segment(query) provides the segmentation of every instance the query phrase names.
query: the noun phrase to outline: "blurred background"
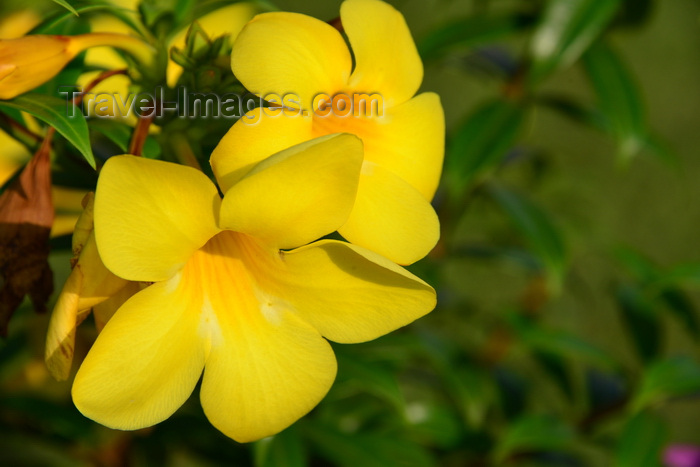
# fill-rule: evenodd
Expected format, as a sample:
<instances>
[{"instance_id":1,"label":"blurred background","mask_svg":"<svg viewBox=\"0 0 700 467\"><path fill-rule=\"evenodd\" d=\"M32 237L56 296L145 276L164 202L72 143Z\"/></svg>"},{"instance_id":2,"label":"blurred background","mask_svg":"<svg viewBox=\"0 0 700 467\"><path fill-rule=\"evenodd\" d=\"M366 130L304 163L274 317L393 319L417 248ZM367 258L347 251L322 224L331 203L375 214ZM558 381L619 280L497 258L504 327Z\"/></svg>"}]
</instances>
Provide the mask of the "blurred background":
<instances>
[{"instance_id":1,"label":"blurred background","mask_svg":"<svg viewBox=\"0 0 700 467\"><path fill-rule=\"evenodd\" d=\"M333 345L339 360L338 380L324 401L306 417L280 435L244 446L228 439L207 423L195 394L172 418L150 429L127 433L110 430L82 417L70 401L70 382L55 383L44 368L43 351L48 316L34 313L28 301L13 317L7 337L0 342L0 464L11 466L324 466L543 466L700 467L700 323L697 309L700 302L700 182L700 3L696 0L391 0L405 16L426 66L422 91L436 91L442 98L448 130L444 179L434 203L442 221L442 240L430 256L410 268L438 290L438 308L428 316L386 337L361 345ZM80 207L78 193L95 187L89 167L70 155L54 161L54 197L68 227L55 230L50 260L55 280L54 302L70 270L70 230ZM112 13L98 2L69 2L82 13L77 18L52 1L8 1L0 4L0 25L27 23L26 31L73 34L93 28ZM133 16L157 37L186 29L193 20L232 2L154 1ZM254 7L305 13L329 22L338 16L340 1L275 0ZM26 162L33 148L4 135L0 155L9 173ZM206 165L215 132L224 133L230 123L189 134L195 156ZM98 160L120 151L102 141L107 133L88 119ZM79 362L97 334L89 320L79 328L76 357ZM153 137L153 157L168 158L167 126ZM83 55L57 79L74 84L85 59ZM164 30L158 13L180 11Z\"/></svg>"}]
</instances>

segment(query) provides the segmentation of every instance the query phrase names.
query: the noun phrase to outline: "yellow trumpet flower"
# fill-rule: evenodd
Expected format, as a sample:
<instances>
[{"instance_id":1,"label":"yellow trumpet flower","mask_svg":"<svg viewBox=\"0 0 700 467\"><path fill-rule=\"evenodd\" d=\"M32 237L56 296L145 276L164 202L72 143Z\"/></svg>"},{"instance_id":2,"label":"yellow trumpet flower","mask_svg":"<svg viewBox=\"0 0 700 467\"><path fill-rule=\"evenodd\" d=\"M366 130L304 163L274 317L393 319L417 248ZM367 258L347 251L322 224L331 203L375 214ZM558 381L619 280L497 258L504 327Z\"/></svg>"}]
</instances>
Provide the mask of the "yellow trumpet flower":
<instances>
[{"instance_id":1,"label":"yellow trumpet flower","mask_svg":"<svg viewBox=\"0 0 700 467\"><path fill-rule=\"evenodd\" d=\"M29 91L48 81L59 73L77 54L91 47L108 46L119 48L128 52L144 63L149 63L152 59L150 46L138 38L122 34L100 33L91 33L74 36L64 36L32 35L14 39L8 39L0 40L0 99L10 99Z\"/></svg>"},{"instance_id":2,"label":"yellow trumpet flower","mask_svg":"<svg viewBox=\"0 0 700 467\"><path fill-rule=\"evenodd\" d=\"M337 229L350 213L356 194L362 160L362 146L358 137L339 133L315 139L267 157L226 190L222 200L215 185L199 170L166 162L126 156L111 157L102 169L97 187L95 209L95 237L100 256L110 270L124 279L154 283L128 300L107 323L77 373L72 391L75 406L86 416L109 427L128 430L144 428L168 419L188 398L202 375L200 398L205 414L214 426L228 436L243 443L278 433L312 409L326 394L336 375L336 360L327 339L343 343L365 342L405 325L431 311L435 304L435 292L429 285L388 260L364 248L334 240L313 241Z\"/></svg>"},{"instance_id":3,"label":"yellow trumpet flower","mask_svg":"<svg viewBox=\"0 0 700 467\"><path fill-rule=\"evenodd\" d=\"M364 144L364 164L355 206L347 222L339 228L339 233L352 242L377 252L401 264L409 264L425 256L435 245L439 236L438 218L430 204L439 182L444 152L444 114L438 95L428 92L414 96L422 81L423 67L410 33L402 15L390 5L378 0L347 0L341 5L340 18L352 50L352 55L339 31L323 21L296 13L275 12L258 15L240 33L233 47L232 66L235 75L248 90L269 100L272 95L285 109L258 108L239 120L222 140L212 155L212 165L224 189L236 182L256 163L268 154L325 134L345 132L359 136Z\"/></svg>"}]
</instances>

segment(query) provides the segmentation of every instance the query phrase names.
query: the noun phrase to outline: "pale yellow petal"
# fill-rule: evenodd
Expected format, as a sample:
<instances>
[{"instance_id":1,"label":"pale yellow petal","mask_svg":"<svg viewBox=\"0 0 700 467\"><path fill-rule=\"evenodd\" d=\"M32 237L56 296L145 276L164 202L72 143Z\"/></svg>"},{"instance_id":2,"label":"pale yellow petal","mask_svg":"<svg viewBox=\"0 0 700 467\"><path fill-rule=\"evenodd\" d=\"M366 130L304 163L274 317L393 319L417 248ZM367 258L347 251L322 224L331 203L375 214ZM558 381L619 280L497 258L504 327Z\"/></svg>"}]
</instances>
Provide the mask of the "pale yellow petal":
<instances>
[{"instance_id":1,"label":"pale yellow petal","mask_svg":"<svg viewBox=\"0 0 700 467\"><path fill-rule=\"evenodd\" d=\"M313 138L311 117L289 117L282 115L275 117L269 116L259 107L247 113L237 122L231 128L213 151L210 162L220 187L224 193L251 170L256 164L270 156L285 149Z\"/></svg>"},{"instance_id":2,"label":"pale yellow petal","mask_svg":"<svg viewBox=\"0 0 700 467\"><path fill-rule=\"evenodd\" d=\"M288 93L296 94L301 100L302 108L310 109L314 97L321 92L332 95L345 88L352 66L350 53L340 33L335 28L320 20L301 14L276 12L258 15L243 28L234 45L232 56L232 67L235 75L247 89L254 93L264 97L271 93L281 96Z\"/></svg>"},{"instance_id":3,"label":"pale yellow petal","mask_svg":"<svg viewBox=\"0 0 700 467\"><path fill-rule=\"evenodd\" d=\"M205 349L198 331L202 301L178 275L168 281L157 283L136 294L121 307L104 328L77 373L72 391L73 401L83 415L111 428L133 430L153 425L167 419L188 399L201 375L205 359Z\"/></svg>"},{"instance_id":4,"label":"pale yellow petal","mask_svg":"<svg viewBox=\"0 0 700 467\"><path fill-rule=\"evenodd\" d=\"M95 233L101 258L109 269L120 277L136 281L158 281L170 278L183 266L191 254L218 232L216 216L219 210L220 198L214 184L202 173L192 168L166 162L130 156L117 156L109 159L103 168L98 183L95 200Z\"/></svg>"},{"instance_id":5,"label":"pale yellow petal","mask_svg":"<svg viewBox=\"0 0 700 467\"><path fill-rule=\"evenodd\" d=\"M256 165L247 175L226 192L222 203L220 226L225 229L245 233L263 241L267 244L279 248L292 248L305 244L332 232L342 225L348 217L356 196L358 180L363 157L362 143L355 135L339 134L321 137L282 151Z\"/></svg>"},{"instance_id":6,"label":"pale yellow petal","mask_svg":"<svg viewBox=\"0 0 700 467\"><path fill-rule=\"evenodd\" d=\"M127 281L116 276L106 269L99 257L95 242L94 235L90 234L85 244L81 250L79 259L60 293L52 314L46 341L45 358L50 372L57 380L64 380L68 378L74 353L75 331L78 325L87 315L92 307L98 305L117 293L127 285Z\"/></svg>"},{"instance_id":7,"label":"pale yellow petal","mask_svg":"<svg viewBox=\"0 0 700 467\"><path fill-rule=\"evenodd\" d=\"M376 92L382 95L389 107L403 103L412 97L420 86L423 76L423 66L410 32L401 13L389 4L378 0L346 0L341 6L341 19L355 58L355 66L349 83L351 88L358 92L372 93Z\"/></svg>"},{"instance_id":8,"label":"pale yellow petal","mask_svg":"<svg viewBox=\"0 0 700 467\"><path fill-rule=\"evenodd\" d=\"M383 257L363 248L338 241L327 240L319 242L282 254L282 269L269 273L270 281L275 284L274 293L290 304L301 318L313 326L326 338L341 343L355 343L371 340L406 325L431 311L435 307L436 297L434 289L417 277Z\"/></svg>"},{"instance_id":9,"label":"pale yellow petal","mask_svg":"<svg viewBox=\"0 0 700 467\"><path fill-rule=\"evenodd\" d=\"M51 316L46 340L45 357L46 364L51 375L56 379L60 381L66 380L70 373L74 353L75 335L78 318L77 314L79 295L83 277L79 270L74 269L69 276L60 294Z\"/></svg>"},{"instance_id":10,"label":"pale yellow petal","mask_svg":"<svg viewBox=\"0 0 700 467\"><path fill-rule=\"evenodd\" d=\"M422 258L430 252L439 238L439 223L436 213L428 201L413 187L396 175L382 167L369 162L364 162L355 205L348 221L338 230L341 235L353 243L369 249L386 257L399 264L410 264Z\"/></svg>"}]
</instances>

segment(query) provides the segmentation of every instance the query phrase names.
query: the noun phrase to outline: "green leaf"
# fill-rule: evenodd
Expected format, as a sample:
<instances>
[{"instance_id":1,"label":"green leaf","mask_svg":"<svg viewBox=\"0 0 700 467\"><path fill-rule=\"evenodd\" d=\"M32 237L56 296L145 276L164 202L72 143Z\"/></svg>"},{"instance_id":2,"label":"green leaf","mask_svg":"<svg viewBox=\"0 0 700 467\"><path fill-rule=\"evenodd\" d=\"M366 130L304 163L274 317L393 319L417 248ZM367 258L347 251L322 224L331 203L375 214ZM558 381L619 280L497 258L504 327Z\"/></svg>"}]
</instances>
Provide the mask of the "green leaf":
<instances>
[{"instance_id":1,"label":"green leaf","mask_svg":"<svg viewBox=\"0 0 700 467\"><path fill-rule=\"evenodd\" d=\"M96 131L104 136L117 146L123 153L127 153L132 136L133 128L124 123L108 119L98 119L90 120L89 126L90 130ZM160 157L161 153L161 148L157 141L153 136L149 135L146 139L144 144L142 153L143 157L151 159L156 159Z\"/></svg>"},{"instance_id":2,"label":"green leaf","mask_svg":"<svg viewBox=\"0 0 700 467\"><path fill-rule=\"evenodd\" d=\"M515 142L524 119L524 107L511 102L502 100L495 100L484 104L465 120L455 131L448 145L446 160L446 175L451 183L454 194L459 197L469 185L478 177L497 166Z\"/></svg>"},{"instance_id":3,"label":"green leaf","mask_svg":"<svg viewBox=\"0 0 700 467\"><path fill-rule=\"evenodd\" d=\"M516 227L528 240L532 248L539 256L545 265L556 285L561 277L564 268L566 254L564 244L559 232L546 213L533 203L517 193L499 185L491 184L488 192L504 211Z\"/></svg>"},{"instance_id":4,"label":"green leaf","mask_svg":"<svg viewBox=\"0 0 700 467\"><path fill-rule=\"evenodd\" d=\"M79 16L78 12L75 9L67 0L51 0L55 3L65 8L70 11L70 12L76 16Z\"/></svg>"},{"instance_id":5,"label":"green leaf","mask_svg":"<svg viewBox=\"0 0 700 467\"><path fill-rule=\"evenodd\" d=\"M495 404L497 391L491 374L479 368L466 364L462 364L458 367L443 365L439 368L440 374L444 380L444 387L456 402L467 425L471 428L475 429L482 427L490 409Z\"/></svg>"},{"instance_id":6,"label":"green leaf","mask_svg":"<svg viewBox=\"0 0 700 467\"><path fill-rule=\"evenodd\" d=\"M503 461L512 455L522 452L561 451L569 447L574 440L574 430L561 420L549 416L535 415L527 415L514 422L500 438L499 442L494 451L495 458L499 461Z\"/></svg>"},{"instance_id":7,"label":"green leaf","mask_svg":"<svg viewBox=\"0 0 700 467\"><path fill-rule=\"evenodd\" d=\"M561 331L546 329L527 319L517 312L509 315L508 320L519 339L528 347L535 351L550 355L560 356L582 360L588 363L604 369L613 369L616 365L612 357L602 350L572 334Z\"/></svg>"},{"instance_id":8,"label":"green leaf","mask_svg":"<svg viewBox=\"0 0 700 467\"><path fill-rule=\"evenodd\" d=\"M622 264L629 274L637 281L645 285L657 279L661 273L659 267L648 258L639 252L633 249L625 247L619 247L614 250L614 255L618 262Z\"/></svg>"},{"instance_id":9,"label":"green leaf","mask_svg":"<svg viewBox=\"0 0 700 467\"><path fill-rule=\"evenodd\" d=\"M695 307L692 301L685 292L677 288L670 288L661 292L659 297L662 302L674 316L688 333L696 340L700 340L700 325Z\"/></svg>"},{"instance_id":10,"label":"green leaf","mask_svg":"<svg viewBox=\"0 0 700 467\"><path fill-rule=\"evenodd\" d=\"M597 95L598 104L602 113L609 123L609 130L617 141L619 157L623 160L627 160L634 156L647 145L648 136L643 101L636 84L620 58L611 48L602 41L596 41L582 58L589 78Z\"/></svg>"},{"instance_id":11,"label":"green leaf","mask_svg":"<svg viewBox=\"0 0 700 467\"><path fill-rule=\"evenodd\" d=\"M82 113L75 108L72 116L68 115L69 111L65 101L55 97L33 94L26 94L11 100L0 101L0 107L16 109L29 113L53 127L73 145L79 150L91 167L96 168L94 156L92 152L86 120Z\"/></svg>"},{"instance_id":12,"label":"green leaf","mask_svg":"<svg viewBox=\"0 0 700 467\"><path fill-rule=\"evenodd\" d=\"M535 85L556 69L568 66L574 63L588 47L600 34L613 18L620 5L620 0L549 0L540 23L537 27L530 45L530 52L532 59L530 80Z\"/></svg>"},{"instance_id":13,"label":"green leaf","mask_svg":"<svg viewBox=\"0 0 700 467\"><path fill-rule=\"evenodd\" d=\"M399 413L403 414L405 409L405 403L395 375L384 366L374 364L337 352L336 355L338 362L338 383L343 384L350 384L385 400L393 405Z\"/></svg>"},{"instance_id":14,"label":"green leaf","mask_svg":"<svg viewBox=\"0 0 700 467\"><path fill-rule=\"evenodd\" d=\"M661 419L647 412L641 412L628 420L624 428L616 450L615 467L660 467L661 452L667 436L667 431Z\"/></svg>"},{"instance_id":15,"label":"green leaf","mask_svg":"<svg viewBox=\"0 0 700 467\"><path fill-rule=\"evenodd\" d=\"M536 98L536 103L542 106L552 109L576 123L581 124L603 131L607 131L607 122L598 111L587 107L580 103L565 96L555 95L544 95Z\"/></svg>"},{"instance_id":16,"label":"green leaf","mask_svg":"<svg viewBox=\"0 0 700 467\"><path fill-rule=\"evenodd\" d=\"M424 60L438 59L453 49L471 47L483 43L490 42L525 29L533 24L534 16L523 14L507 14L505 15L479 15L466 17L440 26L418 42L418 49L421 56Z\"/></svg>"},{"instance_id":17,"label":"green leaf","mask_svg":"<svg viewBox=\"0 0 700 467\"><path fill-rule=\"evenodd\" d=\"M700 364L689 357L676 357L652 363L645 371L643 381L633 403L633 407L638 411L648 407L671 398L690 395L700 393Z\"/></svg>"},{"instance_id":18,"label":"green leaf","mask_svg":"<svg viewBox=\"0 0 700 467\"><path fill-rule=\"evenodd\" d=\"M101 4L90 4L78 6L74 8L75 12L80 15L82 20L94 13L101 12L107 12L115 17L134 30L143 34L146 33L141 25L130 16L131 10L119 7L110 3L103 3ZM60 12L48 18L33 29L29 34L65 34L65 29L71 27L70 23L76 21L72 12Z\"/></svg>"},{"instance_id":19,"label":"green leaf","mask_svg":"<svg viewBox=\"0 0 700 467\"><path fill-rule=\"evenodd\" d=\"M293 426L272 437L266 438L255 443L254 450L254 463L255 467L306 467L308 463L306 453L300 436L296 428Z\"/></svg>"},{"instance_id":20,"label":"green leaf","mask_svg":"<svg viewBox=\"0 0 700 467\"><path fill-rule=\"evenodd\" d=\"M654 0L623 0L619 14L614 23L615 26L641 26L648 21L654 8Z\"/></svg>"},{"instance_id":21,"label":"green leaf","mask_svg":"<svg viewBox=\"0 0 700 467\"><path fill-rule=\"evenodd\" d=\"M429 452L400 434L363 433L359 434L341 432L334 428L326 425L308 423L304 425L307 437L314 445L317 452L334 465L342 467L432 467L437 464Z\"/></svg>"},{"instance_id":22,"label":"green leaf","mask_svg":"<svg viewBox=\"0 0 700 467\"><path fill-rule=\"evenodd\" d=\"M700 264L696 263L686 263L675 267L658 277L657 283L653 284L657 287L661 287L679 285L685 284L690 285L700 285Z\"/></svg>"},{"instance_id":23,"label":"green leaf","mask_svg":"<svg viewBox=\"0 0 700 467\"><path fill-rule=\"evenodd\" d=\"M642 293L637 287L622 284L617 291L617 301L622 315L623 321L631 337L637 352L643 362L648 363L654 359L660 352L662 332L662 328L659 315L656 308Z\"/></svg>"}]
</instances>

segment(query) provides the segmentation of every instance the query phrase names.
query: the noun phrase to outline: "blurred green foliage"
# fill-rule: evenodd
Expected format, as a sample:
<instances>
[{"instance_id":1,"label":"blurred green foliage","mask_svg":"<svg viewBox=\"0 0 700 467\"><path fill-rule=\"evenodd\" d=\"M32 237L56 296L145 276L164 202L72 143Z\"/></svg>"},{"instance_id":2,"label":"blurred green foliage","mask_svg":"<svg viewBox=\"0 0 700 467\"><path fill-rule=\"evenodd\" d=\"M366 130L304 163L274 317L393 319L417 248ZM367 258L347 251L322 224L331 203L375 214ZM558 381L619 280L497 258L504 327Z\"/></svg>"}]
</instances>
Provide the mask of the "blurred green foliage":
<instances>
[{"instance_id":1,"label":"blurred green foliage","mask_svg":"<svg viewBox=\"0 0 700 467\"><path fill-rule=\"evenodd\" d=\"M12 322L11 332L0 348L0 464L18 466L131 465L299 467L304 466L585 466L652 467L661 465L660 452L668 442L700 443L700 326L697 312L700 258L696 237L700 223L697 152L699 89L700 63L691 61L700 46L700 5L692 1L614 0L410 0L392 2L405 13L427 68L423 89L437 91L445 104L448 128L444 181L435 203L443 224L442 240L431 256L411 268L439 290L439 306L431 315L395 333L364 345L333 345L339 360L338 380L320 407L283 433L250 445L237 445L209 425L194 399L164 423L135 433L111 431L84 418L71 406L68 383L51 382L42 366L43 339L48 319L23 308ZM70 121L47 100L27 95L0 107L27 110L52 126L67 140L66 159L56 161L56 183L89 188L95 182L80 155L94 165L91 142L98 160L127 149L131 129L123 124L81 118ZM135 28L157 38L227 2L145 1ZM228 126L204 122L188 128L172 127L146 141L146 157L173 159L173 135L186 131L193 155L205 166L212 147ZM35 31L72 34L85 30L90 14L119 11L98 2L69 2L81 16L62 9L66 1L37 5L48 17ZM332 20L340 2L278 0L274 6ZM57 239L51 259L58 291L68 272L68 241ZM77 342L77 357L85 354L96 332L84 325ZM74 83L76 70L69 67L52 83Z\"/></svg>"}]
</instances>

